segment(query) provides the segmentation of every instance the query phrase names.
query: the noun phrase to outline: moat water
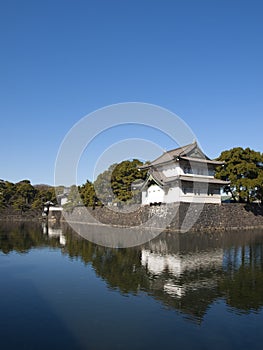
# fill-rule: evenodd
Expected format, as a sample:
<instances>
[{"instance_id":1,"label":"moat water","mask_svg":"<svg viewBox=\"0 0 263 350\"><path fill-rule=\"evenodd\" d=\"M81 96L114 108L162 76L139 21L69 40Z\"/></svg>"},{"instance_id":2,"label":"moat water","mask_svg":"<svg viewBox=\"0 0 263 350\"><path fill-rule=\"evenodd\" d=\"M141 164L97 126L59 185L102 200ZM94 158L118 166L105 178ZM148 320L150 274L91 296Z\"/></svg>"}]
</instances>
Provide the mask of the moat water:
<instances>
[{"instance_id":1,"label":"moat water","mask_svg":"<svg viewBox=\"0 0 263 350\"><path fill-rule=\"evenodd\" d=\"M163 233L152 241L140 247L117 249L102 247L83 239L72 231L68 226L58 227L49 227L39 224L14 224L0 223L0 331L1 349L64 349L198 349L239 349L262 349L263 339L263 231L252 231L206 234L189 233L181 234Z\"/></svg>"}]
</instances>

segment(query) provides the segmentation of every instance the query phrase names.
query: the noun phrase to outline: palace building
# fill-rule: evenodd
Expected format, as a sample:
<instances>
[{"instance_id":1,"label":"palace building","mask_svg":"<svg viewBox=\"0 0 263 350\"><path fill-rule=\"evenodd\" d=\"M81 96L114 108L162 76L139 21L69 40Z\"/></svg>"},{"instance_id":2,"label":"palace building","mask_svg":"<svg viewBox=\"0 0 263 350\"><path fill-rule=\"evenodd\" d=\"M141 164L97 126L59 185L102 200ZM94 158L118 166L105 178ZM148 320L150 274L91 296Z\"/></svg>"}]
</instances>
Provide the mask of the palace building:
<instances>
[{"instance_id":1,"label":"palace building","mask_svg":"<svg viewBox=\"0 0 263 350\"><path fill-rule=\"evenodd\" d=\"M196 142L194 143L165 152L159 157L150 163L142 166L138 169L148 169L148 174L146 179L141 188L142 194L142 205L146 205L166 203L183 202L208 203L221 204L221 188L230 183L225 181L217 179L214 176L216 167L223 166L224 162L209 159L202 151Z\"/></svg>"}]
</instances>

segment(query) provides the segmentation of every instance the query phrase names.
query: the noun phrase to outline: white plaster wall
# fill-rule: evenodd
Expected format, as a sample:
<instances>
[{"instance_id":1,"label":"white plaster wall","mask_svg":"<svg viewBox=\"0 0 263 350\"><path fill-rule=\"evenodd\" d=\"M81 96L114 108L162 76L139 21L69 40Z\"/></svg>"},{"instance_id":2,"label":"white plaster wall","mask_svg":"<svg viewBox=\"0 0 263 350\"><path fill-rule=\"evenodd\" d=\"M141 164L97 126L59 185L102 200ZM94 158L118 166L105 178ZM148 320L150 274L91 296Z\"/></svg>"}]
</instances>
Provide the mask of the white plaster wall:
<instances>
[{"instance_id":1,"label":"white plaster wall","mask_svg":"<svg viewBox=\"0 0 263 350\"><path fill-rule=\"evenodd\" d=\"M64 209L61 207L50 206L49 208L49 212L54 211L61 211Z\"/></svg>"},{"instance_id":2,"label":"white plaster wall","mask_svg":"<svg viewBox=\"0 0 263 350\"><path fill-rule=\"evenodd\" d=\"M183 202L201 203L220 204L221 202L221 196L219 195L212 195L214 196L201 194L200 195L196 194L181 194L180 197L180 201Z\"/></svg>"},{"instance_id":3,"label":"white plaster wall","mask_svg":"<svg viewBox=\"0 0 263 350\"><path fill-rule=\"evenodd\" d=\"M147 196L145 198L145 204L156 203L163 202L164 200L164 192L162 188L161 188L157 185L152 185L148 188L147 192Z\"/></svg>"},{"instance_id":4,"label":"white plaster wall","mask_svg":"<svg viewBox=\"0 0 263 350\"><path fill-rule=\"evenodd\" d=\"M61 204L62 206L66 204L68 201L67 197L63 197L62 199L61 197Z\"/></svg>"},{"instance_id":5,"label":"white plaster wall","mask_svg":"<svg viewBox=\"0 0 263 350\"><path fill-rule=\"evenodd\" d=\"M178 175L180 175L184 174L183 169L182 170L178 164L173 164L169 166L163 166L161 170L166 177L172 177Z\"/></svg>"},{"instance_id":6,"label":"white plaster wall","mask_svg":"<svg viewBox=\"0 0 263 350\"><path fill-rule=\"evenodd\" d=\"M219 194L208 195L207 193L207 189L206 187L200 188L199 187L200 191L198 195L198 186L196 186L196 194L193 192L189 192L185 194L181 188L179 190L179 200L180 202L201 203L220 204L221 202L221 195Z\"/></svg>"},{"instance_id":7,"label":"white plaster wall","mask_svg":"<svg viewBox=\"0 0 263 350\"><path fill-rule=\"evenodd\" d=\"M169 203L178 202L180 199L180 188L177 186L169 188L169 189L167 193L165 193L164 200L165 203Z\"/></svg>"},{"instance_id":8,"label":"white plaster wall","mask_svg":"<svg viewBox=\"0 0 263 350\"><path fill-rule=\"evenodd\" d=\"M203 176L214 177L214 171L203 165L204 166L198 165L200 166L196 165L191 166L191 164L188 166L184 166L182 170L183 174L198 176ZM186 171L187 168L190 171Z\"/></svg>"},{"instance_id":9,"label":"white plaster wall","mask_svg":"<svg viewBox=\"0 0 263 350\"><path fill-rule=\"evenodd\" d=\"M141 200L142 205L147 205L148 204L147 199L147 191L145 190L146 191L142 191L142 195Z\"/></svg>"},{"instance_id":10,"label":"white plaster wall","mask_svg":"<svg viewBox=\"0 0 263 350\"><path fill-rule=\"evenodd\" d=\"M200 193L196 192L196 194L190 192L185 194L179 186L174 185L174 187L169 188L167 192L165 191L157 185L151 185L147 191L142 192L142 205L148 205L151 203L170 203L181 202L196 203L200 203L221 204L221 195L219 194L207 195L207 189L200 189Z\"/></svg>"}]
</instances>

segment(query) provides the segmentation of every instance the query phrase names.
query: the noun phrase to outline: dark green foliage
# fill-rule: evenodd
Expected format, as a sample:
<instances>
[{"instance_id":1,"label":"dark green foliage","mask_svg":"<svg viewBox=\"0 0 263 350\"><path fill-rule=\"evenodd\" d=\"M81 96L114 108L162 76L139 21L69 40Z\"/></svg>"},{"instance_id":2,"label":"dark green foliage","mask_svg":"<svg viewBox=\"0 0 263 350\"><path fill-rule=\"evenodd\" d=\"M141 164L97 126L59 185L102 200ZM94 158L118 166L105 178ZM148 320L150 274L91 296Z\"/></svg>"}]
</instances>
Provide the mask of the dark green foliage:
<instances>
[{"instance_id":1,"label":"dark green foliage","mask_svg":"<svg viewBox=\"0 0 263 350\"><path fill-rule=\"evenodd\" d=\"M92 206L93 207L102 205L102 202L101 202L96 194L94 186L88 179L85 184L79 187L79 191L82 201L83 204L88 207Z\"/></svg>"},{"instance_id":2,"label":"dark green foliage","mask_svg":"<svg viewBox=\"0 0 263 350\"><path fill-rule=\"evenodd\" d=\"M55 204L56 204L57 201L56 198L55 188L45 185L37 185L35 187L37 191L33 202L32 204L32 208L35 209L42 209L43 207L43 203L50 201Z\"/></svg>"},{"instance_id":3,"label":"dark green foliage","mask_svg":"<svg viewBox=\"0 0 263 350\"><path fill-rule=\"evenodd\" d=\"M225 151L223 151L218 159L219 161L225 161L224 167L217 167L216 177L220 179L231 181L231 183L226 190L232 193L234 201L247 202L254 200L258 200L262 201L263 177L263 154L255 151L248 148L244 149L239 147Z\"/></svg>"},{"instance_id":4,"label":"dark green foliage","mask_svg":"<svg viewBox=\"0 0 263 350\"><path fill-rule=\"evenodd\" d=\"M127 160L122 162L118 164L113 164L110 168L99 175L94 183L94 187L96 192L96 196L104 203L113 202L127 201L134 202L138 199L138 191L132 189L132 185L139 180L144 180L146 177L147 171L139 171L137 166L141 166L143 163L136 159L131 161Z\"/></svg>"},{"instance_id":5,"label":"dark green foliage","mask_svg":"<svg viewBox=\"0 0 263 350\"><path fill-rule=\"evenodd\" d=\"M32 203L34 199L36 194L36 190L31 184L29 180L24 180L16 184L16 194L18 197L18 199L21 199L24 203L24 204L28 206Z\"/></svg>"},{"instance_id":6,"label":"dark green foliage","mask_svg":"<svg viewBox=\"0 0 263 350\"><path fill-rule=\"evenodd\" d=\"M21 253L28 253L29 250L35 247L46 247L44 246L53 247L59 247L60 245L57 237L50 238L46 235L43 235L41 225L34 223L10 223L0 226L0 249L4 254L8 254L13 251Z\"/></svg>"},{"instance_id":7,"label":"dark green foliage","mask_svg":"<svg viewBox=\"0 0 263 350\"><path fill-rule=\"evenodd\" d=\"M56 204L56 199L55 190L52 186L42 185L33 186L29 180L23 180L15 184L10 182L1 180L0 185L0 208L12 208L19 211L24 212L31 209L37 209L42 210L43 204L47 201L51 201Z\"/></svg>"},{"instance_id":8,"label":"dark green foliage","mask_svg":"<svg viewBox=\"0 0 263 350\"><path fill-rule=\"evenodd\" d=\"M16 188L15 184L12 183L7 181L2 181L0 187L0 207L5 207L13 203L13 198L16 192Z\"/></svg>"},{"instance_id":9,"label":"dark green foliage","mask_svg":"<svg viewBox=\"0 0 263 350\"><path fill-rule=\"evenodd\" d=\"M63 207L68 210L78 205L90 206L94 207L105 203L132 200L138 199L138 191L132 191L132 184L141 179L145 179L147 171L138 171L138 166L143 164L137 159L130 161L124 161L118 164L113 164L105 171L98 176L94 184L87 180L86 183L80 186L72 185L67 196L68 201ZM50 201L56 204L57 202L56 195L63 195L64 187L62 186L56 188L46 185L39 185L33 186L28 179L15 184L4 180L0 180L0 209L9 207L22 212L32 209L37 209L42 210L45 202Z\"/></svg>"},{"instance_id":10,"label":"dark green foliage","mask_svg":"<svg viewBox=\"0 0 263 350\"><path fill-rule=\"evenodd\" d=\"M111 181L112 173L117 164L114 164L109 167L109 169L98 175L98 176L94 183L94 189L96 193L96 196L100 201L101 202L105 204L113 201L114 197L111 186Z\"/></svg>"},{"instance_id":11,"label":"dark green foliage","mask_svg":"<svg viewBox=\"0 0 263 350\"><path fill-rule=\"evenodd\" d=\"M11 183L7 181L1 182L1 202L0 207L6 207L10 206L17 210L21 210L21 212L28 210L31 206L37 192L35 188L31 185L29 180L23 180L16 184Z\"/></svg>"},{"instance_id":12,"label":"dark green foliage","mask_svg":"<svg viewBox=\"0 0 263 350\"><path fill-rule=\"evenodd\" d=\"M142 172L138 170L138 166L141 166L143 163L136 159L132 161L124 161L117 165L114 169L112 173L111 180L111 184L113 193L119 201L127 201L132 199L134 195L132 189L132 185L136 180L140 179L144 179L146 176L146 171Z\"/></svg>"},{"instance_id":13,"label":"dark green foliage","mask_svg":"<svg viewBox=\"0 0 263 350\"><path fill-rule=\"evenodd\" d=\"M69 210L81 204L81 199L79 191L79 189L76 185L72 185L70 188L67 199L67 203L63 205L63 208L67 210Z\"/></svg>"}]
</instances>

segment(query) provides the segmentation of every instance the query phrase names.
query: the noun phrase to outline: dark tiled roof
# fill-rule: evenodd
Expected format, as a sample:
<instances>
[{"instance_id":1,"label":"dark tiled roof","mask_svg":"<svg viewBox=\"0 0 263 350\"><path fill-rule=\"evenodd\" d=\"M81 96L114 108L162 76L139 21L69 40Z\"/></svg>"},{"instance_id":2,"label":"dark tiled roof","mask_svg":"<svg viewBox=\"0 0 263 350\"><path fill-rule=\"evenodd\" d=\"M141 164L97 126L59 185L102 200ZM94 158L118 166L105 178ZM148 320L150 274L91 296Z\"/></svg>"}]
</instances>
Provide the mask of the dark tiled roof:
<instances>
[{"instance_id":1,"label":"dark tiled roof","mask_svg":"<svg viewBox=\"0 0 263 350\"><path fill-rule=\"evenodd\" d=\"M192 157L192 158L188 157L189 159L187 160L196 160L200 162L204 162L205 160L208 164L210 162L214 163L216 162L210 160L201 150L198 146L196 142L193 143L182 147L181 147L165 152L160 156L154 160L149 164L143 165L145 166L140 167L140 169L146 169L153 166L153 167L156 166L173 161L177 158L184 158L184 156L186 160L187 155L196 148L197 149L198 149L202 156L201 158L196 158Z\"/></svg>"},{"instance_id":2,"label":"dark tiled roof","mask_svg":"<svg viewBox=\"0 0 263 350\"><path fill-rule=\"evenodd\" d=\"M204 183L208 183L220 185L225 185L229 184L229 182L217 179L213 177L200 175L192 175L188 174L182 175L177 175L169 177L166 177L162 171L158 171L158 166L175 161L177 158L183 160L190 162L195 162L202 163L205 165L211 164L216 165L221 165L225 162L220 162L209 159L202 151L198 146L196 142L182 147L180 147L175 149L164 153L159 157L153 161L149 164L139 167L139 169L148 169L148 177L143 185L144 187L151 177L155 182L161 186L166 185L177 180L195 182Z\"/></svg>"}]
</instances>

